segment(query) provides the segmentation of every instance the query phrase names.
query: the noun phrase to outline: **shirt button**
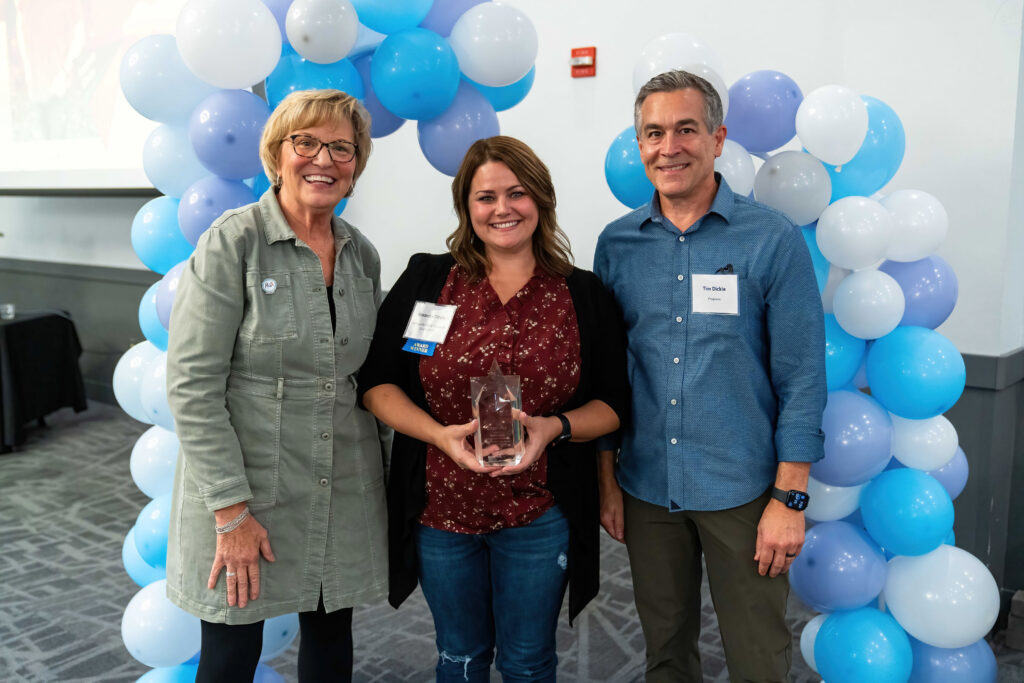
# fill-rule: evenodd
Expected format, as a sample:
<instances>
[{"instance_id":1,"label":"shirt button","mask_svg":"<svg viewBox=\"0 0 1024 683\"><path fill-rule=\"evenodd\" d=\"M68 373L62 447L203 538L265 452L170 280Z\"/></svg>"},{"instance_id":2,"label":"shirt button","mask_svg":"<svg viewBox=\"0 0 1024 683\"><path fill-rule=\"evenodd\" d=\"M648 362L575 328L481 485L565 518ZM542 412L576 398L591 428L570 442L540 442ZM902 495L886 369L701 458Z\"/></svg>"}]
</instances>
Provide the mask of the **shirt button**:
<instances>
[{"instance_id":1,"label":"shirt button","mask_svg":"<svg viewBox=\"0 0 1024 683\"><path fill-rule=\"evenodd\" d=\"M332 391L334 387L333 383L327 381L324 385L324 390L328 391Z\"/></svg>"},{"instance_id":2,"label":"shirt button","mask_svg":"<svg viewBox=\"0 0 1024 683\"><path fill-rule=\"evenodd\" d=\"M342 286L337 289L337 295L340 297L344 296L345 292L345 290Z\"/></svg>"},{"instance_id":3,"label":"shirt button","mask_svg":"<svg viewBox=\"0 0 1024 683\"><path fill-rule=\"evenodd\" d=\"M321 435L321 439L324 440L328 440L331 438L331 434L328 432L323 432Z\"/></svg>"},{"instance_id":4,"label":"shirt button","mask_svg":"<svg viewBox=\"0 0 1024 683\"><path fill-rule=\"evenodd\" d=\"M329 482L327 478L322 478L319 480L319 484L323 487L324 487L328 486Z\"/></svg>"},{"instance_id":5,"label":"shirt button","mask_svg":"<svg viewBox=\"0 0 1024 683\"><path fill-rule=\"evenodd\" d=\"M678 276L677 274L677 280L682 281L684 280L684 276L683 274L679 274Z\"/></svg>"},{"instance_id":6,"label":"shirt button","mask_svg":"<svg viewBox=\"0 0 1024 683\"><path fill-rule=\"evenodd\" d=\"M677 440L676 438L672 438L670 443L674 445L677 444Z\"/></svg>"},{"instance_id":7,"label":"shirt button","mask_svg":"<svg viewBox=\"0 0 1024 683\"><path fill-rule=\"evenodd\" d=\"M683 320L684 319L680 316L677 316L675 319L677 323L681 323Z\"/></svg>"},{"instance_id":8,"label":"shirt button","mask_svg":"<svg viewBox=\"0 0 1024 683\"><path fill-rule=\"evenodd\" d=\"M349 342L349 338L347 337L343 337L340 341L341 344L343 345L347 345Z\"/></svg>"},{"instance_id":9,"label":"shirt button","mask_svg":"<svg viewBox=\"0 0 1024 683\"><path fill-rule=\"evenodd\" d=\"M680 361L681 360L677 357L676 356L673 360L674 365L675 364L678 364Z\"/></svg>"},{"instance_id":10,"label":"shirt button","mask_svg":"<svg viewBox=\"0 0 1024 683\"><path fill-rule=\"evenodd\" d=\"M685 236L681 235L680 235L678 239L680 242L684 242L685 240Z\"/></svg>"},{"instance_id":11,"label":"shirt button","mask_svg":"<svg viewBox=\"0 0 1024 683\"><path fill-rule=\"evenodd\" d=\"M675 399L671 399L670 403L671 403L672 406L677 405L677 400Z\"/></svg>"},{"instance_id":12,"label":"shirt button","mask_svg":"<svg viewBox=\"0 0 1024 683\"><path fill-rule=\"evenodd\" d=\"M315 289L314 287L314 292L320 292L324 291L324 288L322 287L316 287Z\"/></svg>"}]
</instances>

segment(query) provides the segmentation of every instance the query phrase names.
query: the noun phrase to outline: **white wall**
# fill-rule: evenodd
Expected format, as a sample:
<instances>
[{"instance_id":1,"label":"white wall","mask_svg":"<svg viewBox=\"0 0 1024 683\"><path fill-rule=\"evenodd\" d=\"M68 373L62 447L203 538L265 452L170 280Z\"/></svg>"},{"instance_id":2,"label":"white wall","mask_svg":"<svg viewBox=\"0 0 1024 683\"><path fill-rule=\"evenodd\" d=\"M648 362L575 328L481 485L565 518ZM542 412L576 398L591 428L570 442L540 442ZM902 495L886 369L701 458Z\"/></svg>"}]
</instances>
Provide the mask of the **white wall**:
<instances>
[{"instance_id":1,"label":"white wall","mask_svg":"<svg viewBox=\"0 0 1024 683\"><path fill-rule=\"evenodd\" d=\"M631 123L632 66L642 47L653 38L672 31L685 31L711 45L721 55L729 84L750 71L771 68L789 74L806 93L830 82L842 84L886 101L900 115L908 136L904 165L887 189L914 188L935 194L951 215L950 235L940 252L955 268L960 280L960 301L951 319L941 328L965 353L1001 354L1024 345L1024 274L1024 198L1010 190L1024 182L1024 139L1015 138L1016 122L1024 110L1021 46L1022 0L861 0L790 0L786 3L737 0L698 3L675 0L596 1L592 0L513 0L532 18L540 37L536 84L524 103L500 115L503 132L529 142L551 168L559 196L559 221L569 234L578 265L589 268L597 235L606 223L627 210L610 194L603 177L603 158L612 138ZM449 179L430 168L417 147L414 124L408 123L394 135L375 141L375 151L345 216L369 235L384 257L384 280L392 283L413 251L440 251L453 225ZM0 239L0 255L141 268L126 242L138 200L99 198L52 199L0 197L0 214L7 237ZM598 76L590 79L570 79L568 63L570 47L598 46Z\"/></svg>"}]
</instances>

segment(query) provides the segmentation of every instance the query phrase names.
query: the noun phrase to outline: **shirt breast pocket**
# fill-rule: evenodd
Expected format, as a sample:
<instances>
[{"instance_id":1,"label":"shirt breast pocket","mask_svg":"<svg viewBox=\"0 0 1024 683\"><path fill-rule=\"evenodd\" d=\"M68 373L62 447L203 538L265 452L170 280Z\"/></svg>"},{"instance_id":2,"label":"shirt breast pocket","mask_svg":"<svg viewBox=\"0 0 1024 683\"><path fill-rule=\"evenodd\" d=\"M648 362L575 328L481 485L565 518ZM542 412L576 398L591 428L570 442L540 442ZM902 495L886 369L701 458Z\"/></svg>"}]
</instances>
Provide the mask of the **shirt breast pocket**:
<instances>
[{"instance_id":1,"label":"shirt breast pocket","mask_svg":"<svg viewBox=\"0 0 1024 683\"><path fill-rule=\"evenodd\" d=\"M239 335L257 342L274 342L297 338L295 300L291 272L263 272L251 271L246 273L245 282L245 309L239 331Z\"/></svg>"},{"instance_id":2,"label":"shirt breast pocket","mask_svg":"<svg viewBox=\"0 0 1024 683\"><path fill-rule=\"evenodd\" d=\"M760 315L750 298L749 283L746 278L739 276L736 280L736 307L737 313L720 313L692 312L693 304L691 300L691 326L698 328L706 338L728 338L743 334L749 317Z\"/></svg>"}]
</instances>

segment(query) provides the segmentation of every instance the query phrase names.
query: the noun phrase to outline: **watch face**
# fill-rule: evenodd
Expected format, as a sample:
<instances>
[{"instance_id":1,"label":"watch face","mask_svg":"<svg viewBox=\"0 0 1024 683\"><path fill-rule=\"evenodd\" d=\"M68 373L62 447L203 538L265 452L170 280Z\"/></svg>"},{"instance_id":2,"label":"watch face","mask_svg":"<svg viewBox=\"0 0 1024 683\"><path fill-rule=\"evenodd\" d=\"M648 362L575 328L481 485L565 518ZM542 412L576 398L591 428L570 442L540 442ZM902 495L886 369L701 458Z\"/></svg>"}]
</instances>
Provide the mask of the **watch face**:
<instances>
[{"instance_id":1,"label":"watch face","mask_svg":"<svg viewBox=\"0 0 1024 683\"><path fill-rule=\"evenodd\" d=\"M800 491L792 490L788 494L786 504L789 507L793 509L802 511L807 507L809 500L808 494Z\"/></svg>"}]
</instances>

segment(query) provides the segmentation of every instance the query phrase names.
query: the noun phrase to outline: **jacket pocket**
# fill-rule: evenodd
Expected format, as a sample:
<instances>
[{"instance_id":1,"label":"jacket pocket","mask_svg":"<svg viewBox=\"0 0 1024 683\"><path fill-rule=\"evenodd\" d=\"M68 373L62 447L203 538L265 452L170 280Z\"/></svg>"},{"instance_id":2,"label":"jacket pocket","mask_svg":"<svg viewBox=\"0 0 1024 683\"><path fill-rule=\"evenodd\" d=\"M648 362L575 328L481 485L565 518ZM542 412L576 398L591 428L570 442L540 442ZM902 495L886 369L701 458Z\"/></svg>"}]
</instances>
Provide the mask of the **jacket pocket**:
<instances>
[{"instance_id":1,"label":"jacket pocket","mask_svg":"<svg viewBox=\"0 0 1024 683\"><path fill-rule=\"evenodd\" d=\"M297 338L297 332L294 291L292 285L291 272L270 272L248 271L245 276L245 308L239 330L239 335L257 342L273 342Z\"/></svg>"},{"instance_id":2,"label":"jacket pocket","mask_svg":"<svg viewBox=\"0 0 1024 683\"><path fill-rule=\"evenodd\" d=\"M277 500L280 466L282 411L282 401L274 396L247 392L236 388L229 388L226 395L226 401L231 423L237 436L242 453L246 476L253 496L249 503L252 509L273 506Z\"/></svg>"},{"instance_id":3,"label":"jacket pocket","mask_svg":"<svg viewBox=\"0 0 1024 683\"><path fill-rule=\"evenodd\" d=\"M376 319L376 303L374 295L373 280L369 278L356 276L352 278L355 292L356 316L356 322L358 326L358 332L364 339L369 340L373 338Z\"/></svg>"}]
</instances>

